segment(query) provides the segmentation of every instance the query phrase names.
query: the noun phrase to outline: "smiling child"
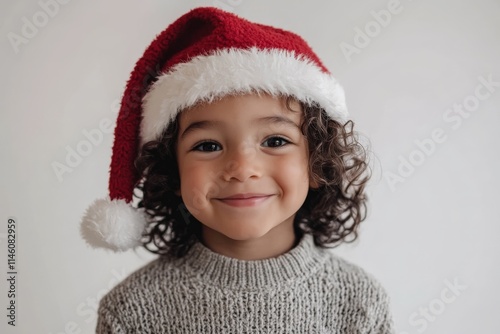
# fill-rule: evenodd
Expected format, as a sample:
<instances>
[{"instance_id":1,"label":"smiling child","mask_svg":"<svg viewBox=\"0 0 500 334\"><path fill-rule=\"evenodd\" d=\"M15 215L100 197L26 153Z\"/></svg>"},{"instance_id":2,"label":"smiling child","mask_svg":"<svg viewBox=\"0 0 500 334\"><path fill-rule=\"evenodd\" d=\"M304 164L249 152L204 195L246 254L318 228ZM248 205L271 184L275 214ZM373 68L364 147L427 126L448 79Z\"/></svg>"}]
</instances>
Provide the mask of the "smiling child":
<instances>
[{"instance_id":1,"label":"smiling child","mask_svg":"<svg viewBox=\"0 0 500 334\"><path fill-rule=\"evenodd\" d=\"M366 197L364 191L369 175L365 149L358 141L347 113L343 89L304 40L296 34L273 27L250 22L233 14L213 8L197 8L182 16L157 36L137 63L127 84L116 126L110 174L109 197L95 201L87 210L82 223L82 236L93 246L122 251L141 245L159 255L156 259L133 273L103 297L99 305L96 333L394 333L389 297L375 278L357 266L338 257L327 249L357 238L358 225L366 218ZM133 196L140 200L134 206Z\"/></svg>"}]
</instances>

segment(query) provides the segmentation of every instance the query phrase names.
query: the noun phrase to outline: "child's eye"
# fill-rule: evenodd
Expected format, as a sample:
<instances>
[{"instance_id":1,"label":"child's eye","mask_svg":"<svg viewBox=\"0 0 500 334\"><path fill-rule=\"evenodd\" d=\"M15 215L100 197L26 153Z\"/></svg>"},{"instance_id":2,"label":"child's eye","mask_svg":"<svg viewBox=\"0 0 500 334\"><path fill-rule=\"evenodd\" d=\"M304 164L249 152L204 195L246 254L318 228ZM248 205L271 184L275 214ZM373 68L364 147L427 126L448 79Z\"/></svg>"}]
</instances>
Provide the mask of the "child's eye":
<instances>
[{"instance_id":1,"label":"child's eye","mask_svg":"<svg viewBox=\"0 0 500 334\"><path fill-rule=\"evenodd\" d=\"M221 149L220 145L214 142L210 141L207 141L200 143L192 148L194 151L211 152L217 151L221 150Z\"/></svg>"},{"instance_id":2,"label":"child's eye","mask_svg":"<svg viewBox=\"0 0 500 334\"><path fill-rule=\"evenodd\" d=\"M279 147L284 146L290 143L290 141L289 141L284 138L277 136L272 136L274 137L269 137L269 138L265 140L263 146L268 147ZM266 144L267 142L267 146Z\"/></svg>"}]
</instances>

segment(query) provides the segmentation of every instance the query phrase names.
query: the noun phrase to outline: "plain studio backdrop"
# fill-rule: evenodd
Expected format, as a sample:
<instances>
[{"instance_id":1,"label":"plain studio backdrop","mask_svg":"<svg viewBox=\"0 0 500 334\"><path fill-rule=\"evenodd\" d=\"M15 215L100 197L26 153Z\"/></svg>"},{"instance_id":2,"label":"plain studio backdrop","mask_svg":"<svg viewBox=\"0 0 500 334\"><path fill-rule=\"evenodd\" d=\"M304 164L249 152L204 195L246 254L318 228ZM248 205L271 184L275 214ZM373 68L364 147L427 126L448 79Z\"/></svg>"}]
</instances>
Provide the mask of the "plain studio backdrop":
<instances>
[{"instance_id":1,"label":"plain studio backdrop","mask_svg":"<svg viewBox=\"0 0 500 334\"><path fill-rule=\"evenodd\" d=\"M95 199L106 195L114 127L119 101L132 68L154 37L182 14L197 6L217 6L254 21L294 31L304 37L345 88L348 107L359 132L370 139L374 174L368 190L370 201L368 219L362 223L359 241L331 250L371 272L385 286L390 296L398 333L499 334L500 288L498 196L500 163L499 147L500 103L500 3L496 0L306 1L221 0L211 1L111 1L99 2L42 0L1 2L1 129L0 134L1 162L0 258L2 277L0 288L1 333L93 333L98 299L127 275L154 257L142 249L119 254L89 248L79 236L79 222L87 206ZM9 326L7 258L9 218L15 220L17 244L16 263L16 327Z\"/></svg>"}]
</instances>

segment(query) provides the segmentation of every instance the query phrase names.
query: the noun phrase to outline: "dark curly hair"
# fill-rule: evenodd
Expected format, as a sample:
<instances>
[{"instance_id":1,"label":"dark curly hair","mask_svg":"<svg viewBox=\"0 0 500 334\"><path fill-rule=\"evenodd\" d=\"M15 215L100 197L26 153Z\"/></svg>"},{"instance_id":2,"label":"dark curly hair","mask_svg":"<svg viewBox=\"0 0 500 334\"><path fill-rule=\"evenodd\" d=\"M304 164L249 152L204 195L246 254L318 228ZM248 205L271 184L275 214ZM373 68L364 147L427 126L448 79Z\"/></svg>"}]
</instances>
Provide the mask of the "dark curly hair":
<instances>
[{"instance_id":1,"label":"dark curly hair","mask_svg":"<svg viewBox=\"0 0 500 334\"><path fill-rule=\"evenodd\" d=\"M306 137L309 150L309 172L318 187L310 188L304 203L297 213L294 222L295 235L312 234L316 245L326 248L336 247L343 242L351 242L358 238L358 225L366 218L367 212L365 186L371 176L368 160L367 151L359 141L358 134L353 130L354 124L351 120L343 124L329 118L324 110L317 105L310 105L300 102L304 115L301 127L302 134ZM160 139L148 142L143 145L135 164L141 178L137 183L135 190L141 191L138 196L134 191L134 196L140 199L137 206L144 209L148 217L147 233L144 235L143 244L146 249L154 253L172 255L179 258L185 255L190 248L197 240L201 240L202 224L188 212L181 199L175 192L180 188L180 180L175 150L178 132L179 116L165 129ZM290 111L295 111L290 106L291 102L296 100L290 96L285 96L286 106Z\"/></svg>"}]
</instances>

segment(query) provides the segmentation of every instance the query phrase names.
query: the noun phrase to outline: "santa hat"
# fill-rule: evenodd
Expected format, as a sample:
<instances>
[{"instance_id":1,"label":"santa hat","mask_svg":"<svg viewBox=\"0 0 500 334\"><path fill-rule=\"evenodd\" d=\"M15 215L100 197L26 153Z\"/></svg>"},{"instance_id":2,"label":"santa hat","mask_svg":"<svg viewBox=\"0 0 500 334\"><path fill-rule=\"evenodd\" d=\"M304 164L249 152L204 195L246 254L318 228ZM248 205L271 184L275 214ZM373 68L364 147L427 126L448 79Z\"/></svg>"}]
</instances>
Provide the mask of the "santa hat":
<instances>
[{"instance_id":1,"label":"santa hat","mask_svg":"<svg viewBox=\"0 0 500 334\"><path fill-rule=\"evenodd\" d=\"M140 176L133 165L142 144L159 138L164 130L180 111L202 101L210 102L223 96L260 91L276 96L292 96L309 105L317 105L324 109L329 117L343 123L348 116L343 89L306 42L299 36L291 32L265 25L250 22L233 14L214 8L195 8L179 18L156 37L136 64L125 89L116 125L109 179L109 196L97 200L89 206L82 220L81 230L83 238L94 247L102 247L118 251L123 251L141 244L141 238L146 229L146 216L143 210L132 207L133 191Z\"/></svg>"}]
</instances>

